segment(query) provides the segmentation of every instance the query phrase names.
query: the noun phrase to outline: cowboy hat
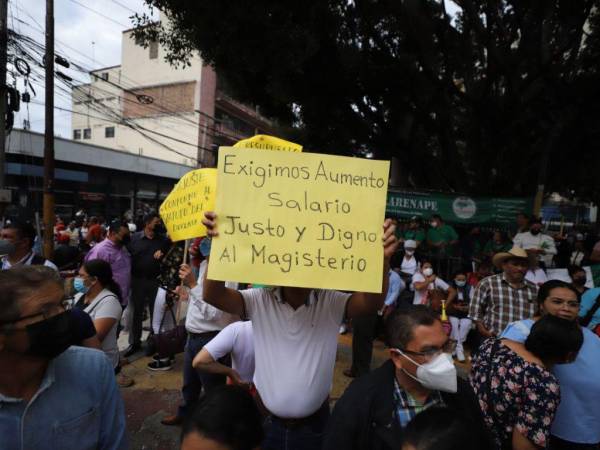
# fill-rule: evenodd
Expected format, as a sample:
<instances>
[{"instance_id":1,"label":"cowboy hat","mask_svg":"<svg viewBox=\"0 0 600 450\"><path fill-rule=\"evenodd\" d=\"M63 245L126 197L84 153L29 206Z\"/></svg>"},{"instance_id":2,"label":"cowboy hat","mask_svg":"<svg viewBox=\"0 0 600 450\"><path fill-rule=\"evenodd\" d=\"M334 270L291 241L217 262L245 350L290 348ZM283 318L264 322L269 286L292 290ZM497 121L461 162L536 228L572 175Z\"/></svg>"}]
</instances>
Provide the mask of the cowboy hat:
<instances>
[{"instance_id":1,"label":"cowboy hat","mask_svg":"<svg viewBox=\"0 0 600 450\"><path fill-rule=\"evenodd\" d=\"M500 252L494 255L492 261L495 267L501 268L502 265L506 260L514 258L519 259L523 259L527 260L528 256L527 252L523 249L519 247L513 247L507 252Z\"/></svg>"}]
</instances>

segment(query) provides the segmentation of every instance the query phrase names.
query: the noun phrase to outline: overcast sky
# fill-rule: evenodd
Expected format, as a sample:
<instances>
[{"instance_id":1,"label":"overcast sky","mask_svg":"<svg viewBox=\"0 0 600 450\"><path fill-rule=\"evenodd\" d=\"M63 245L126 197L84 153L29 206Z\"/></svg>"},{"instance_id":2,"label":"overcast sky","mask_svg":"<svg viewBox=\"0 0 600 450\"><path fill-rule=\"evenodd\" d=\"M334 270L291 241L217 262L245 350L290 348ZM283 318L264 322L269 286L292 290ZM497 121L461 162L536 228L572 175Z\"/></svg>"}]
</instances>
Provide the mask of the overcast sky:
<instances>
[{"instance_id":1,"label":"overcast sky","mask_svg":"<svg viewBox=\"0 0 600 450\"><path fill-rule=\"evenodd\" d=\"M143 0L54 0L55 8L55 52L75 60L86 68L93 69L121 64L121 32L132 27L130 16L135 12L150 12ZM44 45L45 11L45 0L9 0L9 10L8 25L18 33L27 35ZM55 134L65 137L71 137L71 114L57 109L55 113ZM43 106L32 103L29 106L29 118L32 130L44 132L44 115ZM63 92L56 91L55 106L68 109L72 108L70 100ZM15 127L22 128L24 119L28 117L26 105L23 105L15 120ZM57 66L56 68L82 81L87 81L86 77L77 72ZM31 100L44 103L44 93L43 86L35 85L37 96ZM22 91L22 83L18 87ZM157 19L157 10L154 15Z\"/></svg>"}]
</instances>

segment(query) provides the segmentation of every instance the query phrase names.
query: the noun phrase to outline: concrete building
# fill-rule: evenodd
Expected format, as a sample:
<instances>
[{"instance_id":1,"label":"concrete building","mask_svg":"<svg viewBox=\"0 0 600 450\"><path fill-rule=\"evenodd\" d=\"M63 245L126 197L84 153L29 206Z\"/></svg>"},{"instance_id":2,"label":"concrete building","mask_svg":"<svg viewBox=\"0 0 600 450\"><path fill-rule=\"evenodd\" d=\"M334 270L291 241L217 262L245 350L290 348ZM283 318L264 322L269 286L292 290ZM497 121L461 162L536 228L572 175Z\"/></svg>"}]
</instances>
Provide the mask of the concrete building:
<instances>
[{"instance_id":1,"label":"concrete building","mask_svg":"<svg viewBox=\"0 0 600 450\"><path fill-rule=\"evenodd\" d=\"M192 168L186 165L101 147L78 141L55 138L55 212L68 220L81 208L91 215L99 215L108 218L119 217L129 209L134 213L157 209L179 179ZM14 129L7 140L6 167L6 187L12 191L12 200L6 215L32 220L36 212L42 216L44 135L39 133Z\"/></svg>"},{"instance_id":2,"label":"concrete building","mask_svg":"<svg viewBox=\"0 0 600 450\"><path fill-rule=\"evenodd\" d=\"M133 38L131 29L122 33L122 65L99 69L91 72L91 82L74 88L72 94L72 138L87 143L138 155L190 166L213 166L215 162L215 150L217 146L233 144L238 140L260 133L272 133L272 123L258 113L256 108L236 102L228 93L212 67L203 64L199 55L193 55L189 66L174 68L164 58L166 50L155 42L145 48Z\"/></svg>"}]
</instances>

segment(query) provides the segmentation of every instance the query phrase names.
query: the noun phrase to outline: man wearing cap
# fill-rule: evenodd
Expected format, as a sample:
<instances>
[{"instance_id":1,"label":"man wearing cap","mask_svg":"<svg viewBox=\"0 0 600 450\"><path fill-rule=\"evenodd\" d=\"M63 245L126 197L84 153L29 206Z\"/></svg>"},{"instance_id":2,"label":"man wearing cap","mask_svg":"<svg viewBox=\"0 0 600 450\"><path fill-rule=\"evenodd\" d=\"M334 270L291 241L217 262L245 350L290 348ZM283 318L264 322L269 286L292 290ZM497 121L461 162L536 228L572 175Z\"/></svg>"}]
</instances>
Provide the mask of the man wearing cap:
<instances>
[{"instance_id":1,"label":"man wearing cap","mask_svg":"<svg viewBox=\"0 0 600 450\"><path fill-rule=\"evenodd\" d=\"M475 289L473 298L469 306L469 317L475 321L479 333L485 338L497 335L503 331L509 323L533 317L536 311L537 286L525 279L525 275L528 269L528 256L526 251L518 247L514 247L507 252L497 253L493 258L493 264L502 270L502 273L484 278Z\"/></svg>"},{"instance_id":2,"label":"man wearing cap","mask_svg":"<svg viewBox=\"0 0 600 450\"><path fill-rule=\"evenodd\" d=\"M557 251L554 239L549 235L542 233L542 222L538 217L531 220L529 231L518 233L513 240L514 245L537 255L539 261L543 261L545 264L549 264L552 260L553 256L557 254Z\"/></svg>"}]
</instances>

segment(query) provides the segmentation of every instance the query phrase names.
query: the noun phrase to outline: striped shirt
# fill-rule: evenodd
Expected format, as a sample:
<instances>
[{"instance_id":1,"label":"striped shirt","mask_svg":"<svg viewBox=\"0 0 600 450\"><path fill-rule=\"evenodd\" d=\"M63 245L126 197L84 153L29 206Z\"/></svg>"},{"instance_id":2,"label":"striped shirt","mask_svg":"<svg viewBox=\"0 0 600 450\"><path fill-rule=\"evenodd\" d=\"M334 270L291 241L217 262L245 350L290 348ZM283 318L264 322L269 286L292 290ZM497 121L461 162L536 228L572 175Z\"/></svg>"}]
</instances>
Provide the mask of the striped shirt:
<instances>
[{"instance_id":1,"label":"striped shirt","mask_svg":"<svg viewBox=\"0 0 600 450\"><path fill-rule=\"evenodd\" d=\"M435 405L444 406L444 402L440 392L438 391L432 391L423 404L420 403L406 391L399 386L396 380L394 380L394 416L402 428L406 427L411 420L418 414L427 409Z\"/></svg>"},{"instance_id":2,"label":"striped shirt","mask_svg":"<svg viewBox=\"0 0 600 450\"><path fill-rule=\"evenodd\" d=\"M495 334L501 333L509 323L520 320L532 318L536 312L537 308L536 300L538 287L527 280L523 280L523 286L519 288L512 287L502 273L482 279L476 287L474 293L473 298L469 306L469 317L476 321L482 322L486 329Z\"/></svg>"}]
</instances>

